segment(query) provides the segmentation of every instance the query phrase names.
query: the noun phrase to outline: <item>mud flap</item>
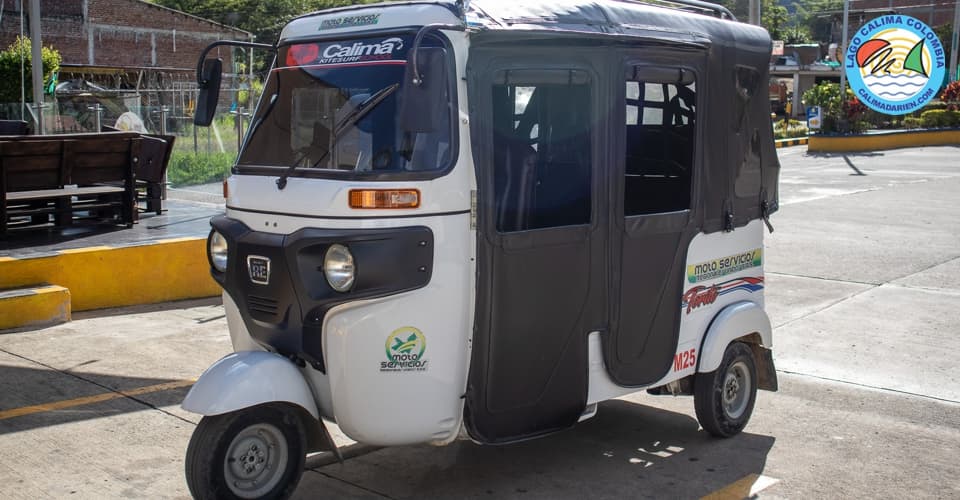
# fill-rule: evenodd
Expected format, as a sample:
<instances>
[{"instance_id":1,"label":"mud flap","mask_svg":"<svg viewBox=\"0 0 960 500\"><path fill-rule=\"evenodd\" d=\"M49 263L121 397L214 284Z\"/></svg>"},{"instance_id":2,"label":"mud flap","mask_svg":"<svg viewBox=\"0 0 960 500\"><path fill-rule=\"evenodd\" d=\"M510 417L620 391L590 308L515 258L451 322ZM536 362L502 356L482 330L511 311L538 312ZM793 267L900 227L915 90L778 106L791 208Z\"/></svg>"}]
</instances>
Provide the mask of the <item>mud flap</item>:
<instances>
[{"instance_id":1,"label":"mud flap","mask_svg":"<svg viewBox=\"0 0 960 500\"><path fill-rule=\"evenodd\" d=\"M341 464L345 461L341 451L336 444L329 432L322 418L318 419L309 418L307 422L314 425L307 425L307 429L308 453L326 451L331 452L337 460Z\"/></svg>"},{"instance_id":2,"label":"mud flap","mask_svg":"<svg viewBox=\"0 0 960 500\"><path fill-rule=\"evenodd\" d=\"M750 344L756 363L758 379L758 389L774 392L778 391L778 381L771 350L756 344Z\"/></svg>"}]
</instances>

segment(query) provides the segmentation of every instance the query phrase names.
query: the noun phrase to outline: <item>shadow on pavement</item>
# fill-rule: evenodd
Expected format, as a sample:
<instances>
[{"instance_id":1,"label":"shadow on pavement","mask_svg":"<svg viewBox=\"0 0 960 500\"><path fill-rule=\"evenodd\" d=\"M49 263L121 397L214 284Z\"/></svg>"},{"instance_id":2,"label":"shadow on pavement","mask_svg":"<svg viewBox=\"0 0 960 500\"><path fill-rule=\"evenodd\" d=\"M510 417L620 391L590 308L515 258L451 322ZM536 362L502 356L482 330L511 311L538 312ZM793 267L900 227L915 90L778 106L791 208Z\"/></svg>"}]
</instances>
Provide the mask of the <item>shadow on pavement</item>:
<instances>
[{"instance_id":1,"label":"shadow on pavement","mask_svg":"<svg viewBox=\"0 0 960 500\"><path fill-rule=\"evenodd\" d=\"M815 158L841 158L851 157L855 158L860 157L868 158L875 157L882 157L887 155L884 151L878 151L874 152L809 152L805 153L805 156Z\"/></svg>"},{"instance_id":2,"label":"shadow on pavement","mask_svg":"<svg viewBox=\"0 0 960 500\"><path fill-rule=\"evenodd\" d=\"M65 372L0 364L0 435L51 426L174 405L178 405L182 401L190 387L185 386L163 389L162 384L183 382L178 380L132 377L80 372L74 370L98 360L90 360ZM31 407L37 405L51 405L55 408L11 417L9 411ZM156 390L130 396L119 395L116 391L131 391L159 386Z\"/></svg>"},{"instance_id":3,"label":"shadow on pavement","mask_svg":"<svg viewBox=\"0 0 960 500\"><path fill-rule=\"evenodd\" d=\"M222 296L179 300L166 302L111 308L72 312L72 320L109 317L121 317L136 314L164 311L174 311L206 306L213 307L222 305ZM219 310L209 316L192 320L196 323L201 324L225 318L223 310ZM36 327L24 327L18 331L27 331L39 329ZM228 333L224 326L223 334L227 337ZM8 332L8 330L0 330L0 335ZM9 330L13 332L18 330Z\"/></svg>"},{"instance_id":4,"label":"shadow on pavement","mask_svg":"<svg viewBox=\"0 0 960 500\"><path fill-rule=\"evenodd\" d=\"M731 439L717 439L700 430L696 420L688 415L614 399L601 404L597 417L570 430L546 438L505 446L483 446L461 441L441 448L426 446L386 448L367 455L306 472L294 498L377 498L378 494L391 498L672 498L699 498L747 476L763 472L767 456L775 441L774 437L743 433Z\"/></svg>"}]
</instances>

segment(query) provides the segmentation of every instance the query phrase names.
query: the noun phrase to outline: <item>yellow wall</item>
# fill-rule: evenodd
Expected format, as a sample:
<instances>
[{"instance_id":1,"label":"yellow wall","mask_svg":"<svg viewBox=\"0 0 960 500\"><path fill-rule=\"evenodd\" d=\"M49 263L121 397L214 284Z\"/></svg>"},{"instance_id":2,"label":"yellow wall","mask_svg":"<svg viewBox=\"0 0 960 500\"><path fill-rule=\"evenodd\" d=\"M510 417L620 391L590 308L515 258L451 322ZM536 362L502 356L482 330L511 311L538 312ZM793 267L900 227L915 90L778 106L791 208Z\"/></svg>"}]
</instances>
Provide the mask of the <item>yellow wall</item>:
<instances>
[{"instance_id":1,"label":"yellow wall","mask_svg":"<svg viewBox=\"0 0 960 500\"><path fill-rule=\"evenodd\" d=\"M825 136L809 136L808 152L858 152L884 150L911 147L949 145L960 145L960 130L940 130L934 131L899 132L895 133L829 137Z\"/></svg>"},{"instance_id":2,"label":"yellow wall","mask_svg":"<svg viewBox=\"0 0 960 500\"><path fill-rule=\"evenodd\" d=\"M62 286L68 289L72 300L72 310L78 311L220 295L220 286L210 277L209 266L206 256L206 238L180 238L160 241L140 246L122 247L97 247L62 251L53 256L19 259L0 256L0 289L22 287L46 283Z\"/></svg>"}]
</instances>

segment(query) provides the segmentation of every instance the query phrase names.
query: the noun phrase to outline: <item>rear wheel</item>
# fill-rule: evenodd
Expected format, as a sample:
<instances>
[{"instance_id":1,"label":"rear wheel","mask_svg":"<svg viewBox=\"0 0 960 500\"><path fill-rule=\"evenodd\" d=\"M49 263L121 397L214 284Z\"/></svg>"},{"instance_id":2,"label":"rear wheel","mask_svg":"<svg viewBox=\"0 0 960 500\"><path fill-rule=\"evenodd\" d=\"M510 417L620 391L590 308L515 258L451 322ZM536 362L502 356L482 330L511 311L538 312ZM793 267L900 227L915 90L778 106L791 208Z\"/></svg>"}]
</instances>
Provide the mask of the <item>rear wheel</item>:
<instances>
[{"instance_id":1,"label":"rear wheel","mask_svg":"<svg viewBox=\"0 0 960 500\"><path fill-rule=\"evenodd\" d=\"M299 416L288 405L270 404L203 418L191 437L186 456L185 473L190 493L197 499L269 499L285 498L292 494L302 474L305 458L305 432Z\"/></svg>"},{"instance_id":2,"label":"rear wheel","mask_svg":"<svg viewBox=\"0 0 960 500\"><path fill-rule=\"evenodd\" d=\"M733 342L727 348L719 368L712 372L696 374L694 400L697 419L704 430L717 437L730 437L742 431L750 419L755 403L757 388L757 378L756 365L751 348L742 342Z\"/></svg>"}]
</instances>

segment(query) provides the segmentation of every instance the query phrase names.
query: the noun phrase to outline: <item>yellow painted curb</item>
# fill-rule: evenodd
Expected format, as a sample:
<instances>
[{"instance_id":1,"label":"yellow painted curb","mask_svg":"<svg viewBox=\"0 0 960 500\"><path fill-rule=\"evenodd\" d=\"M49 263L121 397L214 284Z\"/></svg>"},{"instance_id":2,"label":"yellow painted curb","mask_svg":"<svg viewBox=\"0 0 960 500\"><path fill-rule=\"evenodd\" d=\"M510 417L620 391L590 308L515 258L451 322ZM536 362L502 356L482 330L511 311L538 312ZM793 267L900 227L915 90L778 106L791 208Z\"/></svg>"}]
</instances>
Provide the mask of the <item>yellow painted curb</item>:
<instances>
[{"instance_id":1,"label":"yellow painted curb","mask_svg":"<svg viewBox=\"0 0 960 500\"><path fill-rule=\"evenodd\" d=\"M99 247L60 251L55 255L31 258L0 258L0 289L22 287L37 283L53 283L69 289L74 311L154 303L219 295L221 290L218 284L210 277L205 238L182 238L159 241L144 245L124 247Z\"/></svg>"},{"instance_id":2,"label":"yellow painted curb","mask_svg":"<svg viewBox=\"0 0 960 500\"><path fill-rule=\"evenodd\" d=\"M800 137L802 138L780 139L775 141L775 147L778 148L788 147L800 145L804 145L808 144L808 137Z\"/></svg>"},{"instance_id":3,"label":"yellow painted curb","mask_svg":"<svg viewBox=\"0 0 960 500\"><path fill-rule=\"evenodd\" d=\"M948 145L960 145L960 130L930 130L926 131L911 131L849 136L813 136L809 137L808 152L861 152L913 147Z\"/></svg>"},{"instance_id":4,"label":"yellow painted curb","mask_svg":"<svg viewBox=\"0 0 960 500\"><path fill-rule=\"evenodd\" d=\"M70 291L64 287L53 285L46 285L19 290L12 290L0 293L0 330L25 326L59 324L71 320L71 302Z\"/></svg>"}]
</instances>

